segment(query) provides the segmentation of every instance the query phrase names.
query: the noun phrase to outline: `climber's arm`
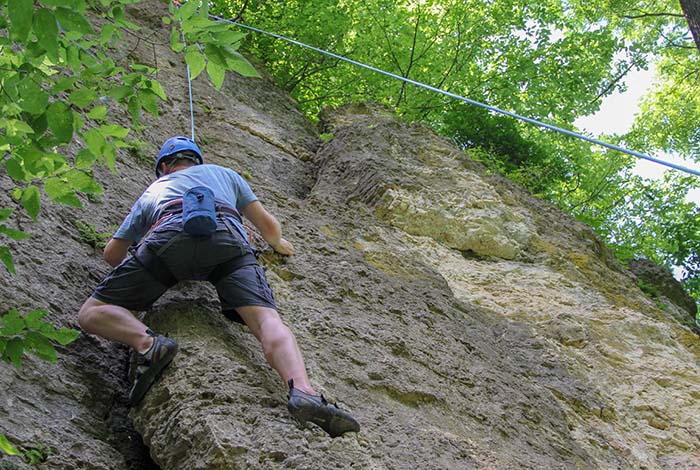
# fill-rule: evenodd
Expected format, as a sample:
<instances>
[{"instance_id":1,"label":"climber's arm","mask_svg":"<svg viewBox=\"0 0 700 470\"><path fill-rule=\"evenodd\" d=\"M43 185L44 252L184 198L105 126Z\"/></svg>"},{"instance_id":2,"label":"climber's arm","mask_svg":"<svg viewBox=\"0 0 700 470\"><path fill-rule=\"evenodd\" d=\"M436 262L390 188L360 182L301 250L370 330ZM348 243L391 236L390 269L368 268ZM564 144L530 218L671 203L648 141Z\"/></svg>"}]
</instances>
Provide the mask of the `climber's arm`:
<instances>
[{"instance_id":1,"label":"climber's arm","mask_svg":"<svg viewBox=\"0 0 700 470\"><path fill-rule=\"evenodd\" d=\"M293 255L293 248L290 242L281 237L281 227L279 221L271 214L267 211L259 201L253 201L242 210L243 215L252 222L255 227L259 230L263 237L272 248L280 254L289 255Z\"/></svg>"},{"instance_id":2,"label":"climber's arm","mask_svg":"<svg viewBox=\"0 0 700 470\"><path fill-rule=\"evenodd\" d=\"M107 263L114 267L120 264L126 257L128 253L128 249L133 243L134 241L116 238L111 238L106 246L103 253L103 257Z\"/></svg>"}]
</instances>

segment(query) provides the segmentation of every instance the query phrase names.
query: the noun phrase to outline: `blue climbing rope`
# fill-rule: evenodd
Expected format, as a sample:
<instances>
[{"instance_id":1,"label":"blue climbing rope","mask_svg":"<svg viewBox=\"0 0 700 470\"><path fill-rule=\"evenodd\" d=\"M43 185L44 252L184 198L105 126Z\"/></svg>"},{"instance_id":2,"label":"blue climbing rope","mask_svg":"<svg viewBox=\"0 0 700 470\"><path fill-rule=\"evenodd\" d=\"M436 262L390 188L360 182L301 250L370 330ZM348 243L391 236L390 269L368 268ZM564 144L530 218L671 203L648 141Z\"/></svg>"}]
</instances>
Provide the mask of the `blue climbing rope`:
<instances>
[{"instance_id":1,"label":"blue climbing rope","mask_svg":"<svg viewBox=\"0 0 700 470\"><path fill-rule=\"evenodd\" d=\"M195 141L195 126L193 104L192 82L190 68L188 64L186 64L186 69L188 85L189 99L189 106L191 126L191 137L192 141ZM185 49L187 48L187 44L185 38L184 32L181 27L182 34L182 38Z\"/></svg>"},{"instance_id":2,"label":"blue climbing rope","mask_svg":"<svg viewBox=\"0 0 700 470\"><path fill-rule=\"evenodd\" d=\"M399 80L467 103L535 125L601 146L618 151L681 171L700 176L700 171L650 156L590 137L556 126L549 124L476 101L435 87L389 72L380 69L301 42L273 33L228 19L209 14L210 18L219 22L229 23L245 29L267 35L349 63Z\"/></svg>"},{"instance_id":3,"label":"blue climbing rope","mask_svg":"<svg viewBox=\"0 0 700 470\"><path fill-rule=\"evenodd\" d=\"M189 100L189 107L191 127L191 137L192 141L195 141L195 122L194 117L193 102L192 81L190 67L186 62L186 70L188 86ZM187 48L187 44L184 32L182 25L182 21L180 21L180 27L181 35L185 51ZM181 4L179 0L174 0L173 5L178 9L180 8Z\"/></svg>"}]
</instances>

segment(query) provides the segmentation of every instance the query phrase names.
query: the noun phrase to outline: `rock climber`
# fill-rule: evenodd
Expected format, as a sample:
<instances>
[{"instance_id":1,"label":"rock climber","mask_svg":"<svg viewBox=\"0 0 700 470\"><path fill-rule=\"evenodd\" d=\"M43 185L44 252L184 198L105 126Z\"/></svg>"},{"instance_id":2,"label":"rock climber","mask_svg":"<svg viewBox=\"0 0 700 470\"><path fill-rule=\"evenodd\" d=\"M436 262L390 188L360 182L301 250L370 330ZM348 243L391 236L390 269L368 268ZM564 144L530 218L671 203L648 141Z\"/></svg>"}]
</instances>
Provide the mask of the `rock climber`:
<instances>
[{"instance_id":1,"label":"rock climber","mask_svg":"<svg viewBox=\"0 0 700 470\"><path fill-rule=\"evenodd\" d=\"M268 244L278 253L289 256L293 254L293 245L282 237L279 221L264 208L244 179L231 169L203 162L202 152L194 141L178 135L167 140L160 150L155 165L156 180L142 194L104 249L104 259L114 268L101 282L79 310L78 320L83 331L126 344L135 350L137 361L136 378L129 394L131 405L138 404L162 371L175 357L179 347L174 340L153 332L130 312L147 310L166 291L180 280L207 280L215 286L225 315L232 320L244 323L261 343L267 361L289 387L288 408L293 417L303 424L310 420L333 437L359 430L359 424L349 413L328 402L312 388L294 335L281 319L263 269L258 265L239 214L251 221Z\"/></svg>"}]
</instances>

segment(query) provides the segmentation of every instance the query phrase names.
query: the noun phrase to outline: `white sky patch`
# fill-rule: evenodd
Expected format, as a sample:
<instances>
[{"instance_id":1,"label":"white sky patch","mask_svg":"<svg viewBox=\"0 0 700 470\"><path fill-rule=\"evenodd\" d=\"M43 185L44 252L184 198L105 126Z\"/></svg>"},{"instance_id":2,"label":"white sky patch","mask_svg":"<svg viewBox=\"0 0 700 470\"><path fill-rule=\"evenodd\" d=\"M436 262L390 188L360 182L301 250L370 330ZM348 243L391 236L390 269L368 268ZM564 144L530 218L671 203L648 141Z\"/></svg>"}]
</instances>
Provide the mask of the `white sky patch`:
<instances>
[{"instance_id":1,"label":"white sky patch","mask_svg":"<svg viewBox=\"0 0 700 470\"><path fill-rule=\"evenodd\" d=\"M628 89L624 93L616 92L603 99L600 110L594 114L579 118L575 122L576 126L595 135L608 134L624 134L630 130L636 114L639 110L639 102L649 89L654 79L654 70L652 66L649 70L632 70L625 79Z\"/></svg>"},{"instance_id":2,"label":"white sky patch","mask_svg":"<svg viewBox=\"0 0 700 470\"><path fill-rule=\"evenodd\" d=\"M624 134L630 130L635 116L639 110L639 104L643 96L649 91L654 79L655 70L653 66L648 70L635 70L629 73L625 80L628 90L622 93L616 92L603 99L600 110L592 115L579 118L575 121L575 125L579 128L587 131L596 136L603 134ZM645 178L654 179L661 179L665 171L678 171L647 160L639 159L634 169L634 173ZM662 153L650 156L674 163L685 167L700 171L700 164L683 159L671 154ZM694 189L688 192L687 200L692 201L700 206L700 189Z\"/></svg>"}]
</instances>

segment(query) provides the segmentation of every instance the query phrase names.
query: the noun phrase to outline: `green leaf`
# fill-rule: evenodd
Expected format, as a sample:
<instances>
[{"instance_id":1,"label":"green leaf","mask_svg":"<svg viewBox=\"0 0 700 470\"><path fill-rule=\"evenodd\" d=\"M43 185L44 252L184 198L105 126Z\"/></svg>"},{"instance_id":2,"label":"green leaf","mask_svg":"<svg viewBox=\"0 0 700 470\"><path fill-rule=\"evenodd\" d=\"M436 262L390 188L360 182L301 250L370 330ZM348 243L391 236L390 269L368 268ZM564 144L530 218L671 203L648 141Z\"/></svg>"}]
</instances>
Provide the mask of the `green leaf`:
<instances>
[{"instance_id":1,"label":"green leaf","mask_svg":"<svg viewBox=\"0 0 700 470\"><path fill-rule=\"evenodd\" d=\"M64 346L68 345L79 337L80 332L76 330L67 328L61 328L51 332L44 335L56 341L60 344Z\"/></svg>"},{"instance_id":2,"label":"green leaf","mask_svg":"<svg viewBox=\"0 0 700 470\"><path fill-rule=\"evenodd\" d=\"M141 105L139 100L137 96L131 96L127 104L127 108L131 116L133 125L135 126L139 125L140 121Z\"/></svg>"},{"instance_id":3,"label":"green leaf","mask_svg":"<svg viewBox=\"0 0 700 470\"><path fill-rule=\"evenodd\" d=\"M184 44L181 40L181 34L179 30L174 26L171 28L170 41L171 49L175 52L181 52L184 48Z\"/></svg>"},{"instance_id":4,"label":"green leaf","mask_svg":"<svg viewBox=\"0 0 700 470\"><path fill-rule=\"evenodd\" d=\"M40 195L39 188L33 185L29 185L23 192L22 197L22 202L25 209L35 222L40 209Z\"/></svg>"},{"instance_id":5,"label":"green leaf","mask_svg":"<svg viewBox=\"0 0 700 470\"><path fill-rule=\"evenodd\" d=\"M104 125L99 127L99 130L104 137L109 137L124 138L129 134L129 129L121 126L112 124Z\"/></svg>"},{"instance_id":6,"label":"green leaf","mask_svg":"<svg viewBox=\"0 0 700 470\"><path fill-rule=\"evenodd\" d=\"M90 194L100 194L104 191L102 187L93 177L82 171L74 170L67 173L66 177L71 187L75 190Z\"/></svg>"},{"instance_id":7,"label":"green leaf","mask_svg":"<svg viewBox=\"0 0 700 470\"><path fill-rule=\"evenodd\" d=\"M163 88L161 84L156 80L152 80L148 79L146 83L149 89L154 93L162 100L167 100L167 97Z\"/></svg>"},{"instance_id":8,"label":"green leaf","mask_svg":"<svg viewBox=\"0 0 700 470\"><path fill-rule=\"evenodd\" d=\"M2 328L0 329L2 336L13 336L22 334L24 332L26 324L24 320L16 309L12 308L11 310L0 318L2 321Z\"/></svg>"},{"instance_id":9,"label":"green leaf","mask_svg":"<svg viewBox=\"0 0 700 470\"><path fill-rule=\"evenodd\" d=\"M0 233L5 235L12 239L17 241L29 238L31 237L31 235L21 231L14 229L12 229L0 224Z\"/></svg>"},{"instance_id":10,"label":"green leaf","mask_svg":"<svg viewBox=\"0 0 700 470\"><path fill-rule=\"evenodd\" d=\"M12 178L17 181L26 181L29 179L25 171L20 162L13 158L5 161L5 167L8 175Z\"/></svg>"},{"instance_id":11,"label":"green leaf","mask_svg":"<svg viewBox=\"0 0 700 470\"><path fill-rule=\"evenodd\" d=\"M234 53L235 57L226 59L227 65L229 69L245 77L258 78L262 76L245 57L238 53Z\"/></svg>"},{"instance_id":12,"label":"green leaf","mask_svg":"<svg viewBox=\"0 0 700 470\"><path fill-rule=\"evenodd\" d=\"M0 207L0 222L7 220L12 213L13 211L13 209L1 209Z\"/></svg>"},{"instance_id":13,"label":"green leaf","mask_svg":"<svg viewBox=\"0 0 700 470\"><path fill-rule=\"evenodd\" d=\"M49 95L43 91L40 85L31 78L27 78L21 82L17 88L17 90L21 99L20 106L21 108L31 114L39 115L45 111L48 105Z\"/></svg>"},{"instance_id":14,"label":"green leaf","mask_svg":"<svg viewBox=\"0 0 700 470\"><path fill-rule=\"evenodd\" d=\"M23 121L15 119L8 119L6 122L6 131L8 136L23 136L29 134L33 134L34 132L33 128Z\"/></svg>"},{"instance_id":15,"label":"green leaf","mask_svg":"<svg viewBox=\"0 0 700 470\"><path fill-rule=\"evenodd\" d=\"M12 31L18 40L18 41L23 42L27 37L31 29L34 10L34 5L32 0L8 0L7 5L8 13L12 26Z\"/></svg>"},{"instance_id":16,"label":"green leaf","mask_svg":"<svg viewBox=\"0 0 700 470\"><path fill-rule=\"evenodd\" d=\"M71 6L75 3L71 0L41 0L41 4L42 3L47 6L61 7L70 6Z\"/></svg>"},{"instance_id":17,"label":"green leaf","mask_svg":"<svg viewBox=\"0 0 700 470\"><path fill-rule=\"evenodd\" d=\"M158 98L154 93L149 90L143 90L140 96L140 102L142 107L148 112L155 116L158 116Z\"/></svg>"},{"instance_id":18,"label":"green leaf","mask_svg":"<svg viewBox=\"0 0 700 470\"><path fill-rule=\"evenodd\" d=\"M212 30L219 27L216 23L204 17L198 15L182 22L182 28L186 36L190 36L191 35L198 39L203 38L207 38ZM221 25L221 28L227 29L229 25Z\"/></svg>"},{"instance_id":19,"label":"green leaf","mask_svg":"<svg viewBox=\"0 0 700 470\"><path fill-rule=\"evenodd\" d=\"M199 5L199 1L188 1L178 9L177 14L178 18L182 20L186 20L192 17L196 12Z\"/></svg>"},{"instance_id":20,"label":"green leaf","mask_svg":"<svg viewBox=\"0 0 700 470\"><path fill-rule=\"evenodd\" d=\"M144 74L153 74L157 73L157 69L154 68L143 64L134 64L131 66L131 70L136 72L140 72Z\"/></svg>"},{"instance_id":21,"label":"green leaf","mask_svg":"<svg viewBox=\"0 0 700 470\"><path fill-rule=\"evenodd\" d=\"M9 248L6 246L0 246L0 260L11 274L15 274L15 272L12 255Z\"/></svg>"},{"instance_id":22,"label":"green leaf","mask_svg":"<svg viewBox=\"0 0 700 470\"><path fill-rule=\"evenodd\" d=\"M48 106L47 117L48 126L57 139L59 143L68 143L71 141L73 133L73 112L65 102L57 101Z\"/></svg>"},{"instance_id":23,"label":"green leaf","mask_svg":"<svg viewBox=\"0 0 700 470\"><path fill-rule=\"evenodd\" d=\"M207 64L207 72L212 82L217 90L220 90L224 80L225 74L225 68L221 66L216 64L210 60Z\"/></svg>"},{"instance_id":24,"label":"green leaf","mask_svg":"<svg viewBox=\"0 0 700 470\"><path fill-rule=\"evenodd\" d=\"M51 153L43 153L43 156L41 160L41 163L49 174L54 174L58 172L67 165L67 161L65 157L59 154L53 152Z\"/></svg>"},{"instance_id":25,"label":"green leaf","mask_svg":"<svg viewBox=\"0 0 700 470\"><path fill-rule=\"evenodd\" d=\"M145 79L142 73L134 72L122 75L122 81L127 85L132 86L140 86Z\"/></svg>"},{"instance_id":26,"label":"green leaf","mask_svg":"<svg viewBox=\"0 0 700 470\"><path fill-rule=\"evenodd\" d=\"M203 1L198 3L200 7L198 13L199 16L205 19L209 18L208 17L209 11L209 6L207 2Z\"/></svg>"},{"instance_id":27,"label":"green leaf","mask_svg":"<svg viewBox=\"0 0 700 470\"><path fill-rule=\"evenodd\" d=\"M34 132L34 138L37 138L44 134L48 128L48 125L46 113L42 113L42 114L38 116L34 116L28 120L28 124L30 125Z\"/></svg>"},{"instance_id":28,"label":"green leaf","mask_svg":"<svg viewBox=\"0 0 700 470\"><path fill-rule=\"evenodd\" d=\"M116 21L117 25L131 30L136 31L140 30L140 27L134 23L123 19Z\"/></svg>"},{"instance_id":29,"label":"green leaf","mask_svg":"<svg viewBox=\"0 0 700 470\"><path fill-rule=\"evenodd\" d=\"M114 87L107 92L108 96L118 101L119 101L134 94L134 90L132 86L123 85L123 86Z\"/></svg>"},{"instance_id":30,"label":"green leaf","mask_svg":"<svg viewBox=\"0 0 700 470\"><path fill-rule=\"evenodd\" d=\"M112 38L114 34L115 30L115 26L111 23L107 23L102 26L100 42L103 46L107 44Z\"/></svg>"},{"instance_id":31,"label":"green leaf","mask_svg":"<svg viewBox=\"0 0 700 470\"><path fill-rule=\"evenodd\" d=\"M116 151L113 145L105 145L103 149L103 154L105 163L110 170L114 173L116 172L115 164L116 162Z\"/></svg>"},{"instance_id":32,"label":"green leaf","mask_svg":"<svg viewBox=\"0 0 700 470\"><path fill-rule=\"evenodd\" d=\"M54 363L57 361L57 355L55 349L48 338L39 332L33 331L29 331L26 336L25 343L25 348L29 351L34 353L40 358L49 362Z\"/></svg>"},{"instance_id":33,"label":"green leaf","mask_svg":"<svg viewBox=\"0 0 700 470\"><path fill-rule=\"evenodd\" d=\"M5 360L12 363L16 368L21 369L21 360L24 348L24 340L17 338L13 338L7 342L5 350L3 354Z\"/></svg>"},{"instance_id":34,"label":"green leaf","mask_svg":"<svg viewBox=\"0 0 700 470\"><path fill-rule=\"evenodd\" d=\"M190 73L192 81L205 69L206 63L205 56L198 50L197 46L189 46L185 55L185 59L187 64L190 68Z\"/></svg>"},{"instance_id":35,"label":"green leaf","mask_svg":"<svg viewBox=\"0 0 700 470\"><path fill-rule=\"evenodd\" d=\"M79 199L75 194L76 193L71 192L55 199L56 202L73 207L80 208L83 206Z\"/></svg>"},{"instance_id":36,"label":"green leaf","mask_svg":"<svg viewBox=\"0 0 700 470\"><path fill-rule=\"evenodd\" d=\"M105 105L101 105L93 108L87 115L90 118L99 121L104 120L107 114L107 108Z\"/></svg>"},{"instance_id":37,"label":"green leaf","mask_svg":"<svg viewBox=\"0 0 700 470\"><path fill-rule=\"evenodd\" d=\"M24 316L24 320L27 327L28 328L36 330L42 330L47 323L47 322L41 320L49 313L45 310L41 309L37 309L30 312Z\"/></svg>"},{"instance_id":38,"label":"green leaf","mask_svg":"<svg viewBox=\"0 0 700 470\"><path fill-rule=\"evenodd\" d=\"M236 46L246 35L246 33L229 29L227 30L216 34L215 36L218 43L223 45L232 46Z\"/></svg>"},{"instance_id":39,"label":"green leaf","mask_svg":"<svg viewBox=\"0 0 700 470\"><path fill-rule=\"evenodd\" d=\"M103 148L106 142L104 137L102 133L97 129L93 128L86 132L83 137L87 145L90 152L97 157L101 156L103 152Z\"/></svg>"},{"instance_id":40,"label":"green leaf","mask_svg":"<svg viewBox=\"0 0 700 470\"><path fill-rule=\"evenodd\" d=\"M77 155L74 164L76 168L83 169L91 167L97 159L97 156L87 149L82 149Z\"/></svg>"},{"instance_id":41,"label":"green leaf","mask_svg":"<svg viewBox=\"0 0 700 470\"><path fill-rule=\"evenodd\" d=\"M51 177L46 179L44 183L44 189L47 195L53 200L57 200L66 195L72 193L72 189L68 183L59 178L55 177Z\"/></svg>"},{"instance_id":42,"label":"green leaf","mask_svg":"<svg viewBox=\"0 0 700 470\"><path fill-rule=\"evenodd\" d=\"M45 8L40 8L35 12L34 21L34 30L39 44L45 49L50 60L55 63L58 63L59 59L58 50L58 27L53 13L49 10Z\"/></svg>"},{"instance_id":43,"label":"green leaf","mask_svg":"<svg viewBox=\"0 0 700 470\"><path fill-rule=\"evenodd\" d=\"M75 77L67 77L58 81L51 89L51 94L58 94L69 89L74 86L78 79Z\"/></svg>"},{"instance_id":44,"label":"green leaf","mask_svg":"<svg viewBox=\"0 0 700 470\"><path fill-rule=\"evenodd\" d=\"M82 129L85 125L85 121L80 113L74 112L73 113L73 129L75 130Z\"/></svg>"},{"instance_id":45,"label":"green leaf","mask_svg":"<svg viewBox=\"0 0 700 470\"><path fill-rule=\"evenodd\" d=\"M13 456L22 455L9 441L5 435L0 433L0 451L8 455Z\"/></svg>"},{"instance_id":46,"label":"green leaf","mask_svg":"<svg viewBox=\"0 0 700 470\"><path fill-rule=\"evenodd\" d=\"M82 89L74 91L70 95L68 101L82 109L87 107L94 101L98 99L98 94L94 90L88 89Z\"/></svg>"},{"instance_id":47,"label":"green leaf","mask_svg":"<svg viewBox=\"0 0 700 470\"><path fill-rule=\"evenodd\" d=\"M68 8L60 7L55 9L56 18L66 31L70 30L85 34L94 34L95 32L90 24L84 16Z\"/></svg>"},{"instance_id":48,"label":"green leaf","mask_svg":"<svg viewBox=\"0 0 700 470\"><path fill-rule=\"evenodd\" d=\"M80 57L80 51L77 47L69 46L65 48L66 61L74 73L77 74L81 73L82 65L83 64Z\"/></svg>"},{"instance_id":49,"label":"green leaf","mask_svg":"<svg viewBox=\"0 0 700 470\"><path fill-rule=\"evenodd\" d=\"M226 67L227 52L222 47L215 44L208 43L205 47L205 53L207 57L209 63L213 62L222 67Z\"/></svg>"}]
</instances>

